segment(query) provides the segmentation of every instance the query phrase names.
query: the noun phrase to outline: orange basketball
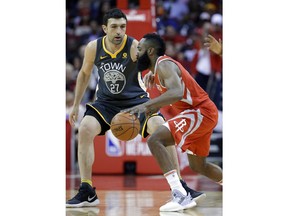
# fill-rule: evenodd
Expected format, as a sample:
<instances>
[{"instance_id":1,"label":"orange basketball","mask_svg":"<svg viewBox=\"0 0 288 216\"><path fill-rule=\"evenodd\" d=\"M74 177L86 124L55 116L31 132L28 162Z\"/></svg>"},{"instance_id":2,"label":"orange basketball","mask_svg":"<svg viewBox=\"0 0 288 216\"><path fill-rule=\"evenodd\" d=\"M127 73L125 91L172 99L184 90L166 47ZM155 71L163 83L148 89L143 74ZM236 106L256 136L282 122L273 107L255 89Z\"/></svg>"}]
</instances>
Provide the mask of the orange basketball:
<instances>
[{"instance_id":1,"label":"orange basketball","mask_svg":"<svg viewBox=\"0 0 288 216\"><path fill-rule=\"evenodd\" d=\"M114 136L120 140L125 141L126 141L130 140L134 138L139 134L140 130L140 122L138 118L134 115L129 114L131 113L126 113L120 112L113 117L110 128Z\"/></svg>"}]
</instances>

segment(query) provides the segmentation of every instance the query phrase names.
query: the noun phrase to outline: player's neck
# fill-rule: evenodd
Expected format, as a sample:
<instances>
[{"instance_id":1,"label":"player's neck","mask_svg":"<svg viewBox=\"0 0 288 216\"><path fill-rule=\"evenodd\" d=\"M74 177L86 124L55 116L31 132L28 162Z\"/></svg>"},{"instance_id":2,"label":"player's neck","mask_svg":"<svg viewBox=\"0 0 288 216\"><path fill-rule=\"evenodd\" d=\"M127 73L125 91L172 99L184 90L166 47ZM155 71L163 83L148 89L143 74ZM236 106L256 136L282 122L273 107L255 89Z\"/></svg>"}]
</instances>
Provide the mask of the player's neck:
<instances>
[{"instance_id":1,"label":"player's neck","mask_svg":"<svg viewBox=\"0 0 288 216\"><path fill-rule=\"evenodd\" d=\"M152 59L151 60L151 64L149 68L149 70L151 70L154 75L154 73L155 67L157 59L158 58L154 58Z\"/></svg>"},{"instance_id":2,"label":"player's neck","mask_svg":"<svg viewBox=\"0 0 288 216\"><path fill-rule=\"evenodd\" d=\"M124 41L123 39L122 42L120 44L116 45L110 42L106 36L104 43L105 41L105 46L108 51L112 53L114 53L118 51L122 45L122 44Z\"/></svg>"},{"instance_id":3,"label":"player's neck","mask_svg":"<svg viewBox=\"0 0 288 216\"><path fill-rule=\"evenodd\" d=\"M155 68L155 64L152 64L149 68L150 72L151 70L153 74L155 74L155 70L154 72Z\"/></svg>"}]
</instances>

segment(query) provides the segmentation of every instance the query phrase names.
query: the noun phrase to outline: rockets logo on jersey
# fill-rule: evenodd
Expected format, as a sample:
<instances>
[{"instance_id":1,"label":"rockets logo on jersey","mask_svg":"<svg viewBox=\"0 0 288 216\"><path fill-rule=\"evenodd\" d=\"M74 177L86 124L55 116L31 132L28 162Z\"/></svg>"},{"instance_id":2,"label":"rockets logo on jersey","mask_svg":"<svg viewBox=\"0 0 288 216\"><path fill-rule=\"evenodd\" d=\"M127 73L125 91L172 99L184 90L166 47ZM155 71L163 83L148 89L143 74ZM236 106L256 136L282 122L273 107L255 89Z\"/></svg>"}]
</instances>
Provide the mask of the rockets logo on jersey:
<instances>
[{"instance_id":1,"label":"rockets logo on jersey","mask_svg":"<svg viewBox=\"0 0 288 216\"><path fill-rule=\"evenodd\" d=\"M180 122L174 121L174 124L177 129L176 132L177 132L180 130L183 134L184 130L184 126L188 125L187 124L185 119L182 119Z\"/></svg>"},{"instance_id":2,"label":"rockets logo on jersey","mask_svg":"<svg viewBox=\"0 0 288 216\"><path fill-rule=\"evenodd\" d=\"M126 67L122 67L124 66L120 63L107 63L102 65L101 65L100 69L102 69L104 73L104 79L106 86L111 93L113 94L117 94L121 93L124 88L126 84L126 78L124 74L122 73L124 72Z\"/></svg>"}]
</instances>

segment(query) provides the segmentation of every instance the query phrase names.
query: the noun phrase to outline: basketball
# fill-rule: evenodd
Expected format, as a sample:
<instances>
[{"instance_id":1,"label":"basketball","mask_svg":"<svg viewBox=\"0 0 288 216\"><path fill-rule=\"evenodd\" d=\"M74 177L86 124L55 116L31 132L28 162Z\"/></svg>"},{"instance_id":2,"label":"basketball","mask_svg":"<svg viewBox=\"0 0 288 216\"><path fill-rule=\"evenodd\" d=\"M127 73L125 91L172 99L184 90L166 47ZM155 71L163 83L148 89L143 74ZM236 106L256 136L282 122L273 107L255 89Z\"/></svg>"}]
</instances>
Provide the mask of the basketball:
<instances>
[{"instance_id":1,"label":"basketball","mask_svg":"<svg viewBox=\"0 0 288 216\"><path fill-rule=\"evenodd\" d=\"M132 139L136 137L140 131L140 122L138 118L134 115L132 115L129 113L120 112L113 117L110 128L114 136L120 140L125 141L131 140Z\"/></svg>"}]
</instances>

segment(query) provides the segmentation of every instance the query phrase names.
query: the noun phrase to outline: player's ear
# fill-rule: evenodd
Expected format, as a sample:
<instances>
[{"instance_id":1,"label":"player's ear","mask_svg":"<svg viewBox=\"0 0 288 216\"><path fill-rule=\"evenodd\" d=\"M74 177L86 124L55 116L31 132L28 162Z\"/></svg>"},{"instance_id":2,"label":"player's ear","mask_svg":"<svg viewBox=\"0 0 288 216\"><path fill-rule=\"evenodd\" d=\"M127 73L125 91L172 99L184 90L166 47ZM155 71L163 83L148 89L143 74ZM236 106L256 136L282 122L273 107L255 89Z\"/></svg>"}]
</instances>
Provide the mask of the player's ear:
<instances>
[{"instance_id":1,"label":"player's ear","mask_svg":"<svg viewBox=\"0 0 288 216\"><path fill-rule=\"evenodd\" d=\"M150 46L147 50L148 55L152 55L155 51L155 48L151 47Z\"/></svg>"},{"instance_id":2,"label":"player's ear","mask_svg":"<svg viewBox=\"0 0 288 216\"><path fill-rule=\"evenodd\" d=\"M102 28L105 33L106 35L107 33L107 26L106 25L102 25Z\"/></svg>"}]
</instances>

